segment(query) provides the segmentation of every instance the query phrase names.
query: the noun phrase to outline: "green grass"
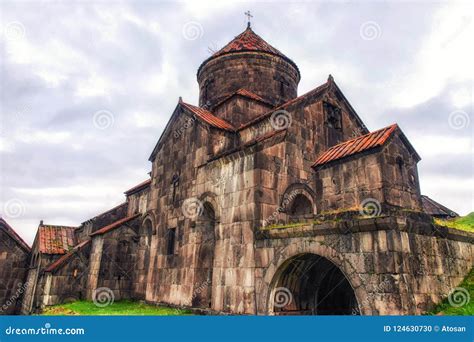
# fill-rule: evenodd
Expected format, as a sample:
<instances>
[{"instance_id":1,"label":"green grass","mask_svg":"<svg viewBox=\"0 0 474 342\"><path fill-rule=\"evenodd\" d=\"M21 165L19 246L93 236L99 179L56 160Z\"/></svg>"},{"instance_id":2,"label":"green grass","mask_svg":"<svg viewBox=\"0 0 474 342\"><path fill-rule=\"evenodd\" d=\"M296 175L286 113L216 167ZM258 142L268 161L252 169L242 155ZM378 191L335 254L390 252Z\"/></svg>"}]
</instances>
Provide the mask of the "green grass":
<instances>
[{"instance_id":1,"label":"green grass","mask_svg":"<svg viewBox=\"0 0 474 342\"><path fill-rule=\"evenodd\" d=\"M462 217L459 217L452 219L449 220L435 219L435 223L439 225L451 228L454 228L470 232L474 232L474 211L466 216Z\"/></svg>"},{"instance_id":2,"label":"green grass","mask_svg":"<svg viewBox=\"0 0 474 342\"><path fill-rule=\"evenodd\" d=\"M118 301L104 307L99 307L90 301L78 301L65 304L46 307L43 311L41 315L61 315L59 316L68 315L156 315L160 316L177 315L192 315L193 313L189 310L184 310L157 306L131 301L123 300L125 301Z\"/></svg>"},{"instance_id":3,"label":"green grass","mask_svg":"<svg viewBox=\"0 0 474 342\"><path fill-rule=\"evenodd\" d=\"M440 303L435 309L427 313L429 315L435 315L439 314L444 315L474 315L474 268L472 268L470 272L464 280L458 287L464 289L460 291L454 291L451 297L454 304L460 304L465 302L465 304L458 307L452 306L447 298ZM469 294L466 298L466 289ZM457 298L456 294L460 294Z\"/></svg>"}]
</instances>

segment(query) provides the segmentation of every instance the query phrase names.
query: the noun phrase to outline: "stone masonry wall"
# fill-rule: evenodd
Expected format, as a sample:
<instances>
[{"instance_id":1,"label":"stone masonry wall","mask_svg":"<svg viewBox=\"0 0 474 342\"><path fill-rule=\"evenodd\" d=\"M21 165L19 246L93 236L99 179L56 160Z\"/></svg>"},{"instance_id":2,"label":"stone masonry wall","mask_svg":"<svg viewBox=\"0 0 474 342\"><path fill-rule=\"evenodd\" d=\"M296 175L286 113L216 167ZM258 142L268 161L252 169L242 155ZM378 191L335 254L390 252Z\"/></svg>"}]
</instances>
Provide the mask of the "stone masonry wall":
<instances>
[{"instance_id":1,"label":"stone masonry wall","mask_svg":"<svg viewBox=\"0 0 474 342\"><path fill-rule=\"evenodd\" d=\"M45 272L42 277L41 281L43 290L41 302L43 306L60 304L71 301L86 299L86 284L88 271L90 250L90 244L87 245L68 259L67 263L63 264L58 269L53 272Z\"/></svg>"},{"instance_id":2,"label":"stone masonry wall","mask_svg":"<svg viewBox=\"0 0 474 342\"><path fill-rule=\"evenodd\" d=\"M240 88L244 88L260 96L274 105L279 105L297 96L297 87L299 80L299 76L295 67L282 58L268 54L260 53L245 52L245 53L226 55L209 61L199 70L198 77L200 92L199 106L204 106L208 100L212 107L223 99L236 91Z\"/></svg>"},{"instance_id":3,"label":"stone masonry wall","mask_svg":"<svg viewBox=\"0 0 474 342\"><path fill-rule=\"evenodd\" d=\"M430 309L458 285L473 266L474 260L472 237L468 233L434 226L426 221L416 221L400 217L386 217L339 223L335 222L297 228L277 229L264 232L256 243L255 256L256 260L255 279L258 295L257 310L258 314L272 314L273 309L270 294L278 272L285 262L295 256L308 253L325 257L342 270L354 290L361 315L394 315L421 314Z\"/></svg>"},{"instance_id":4,"label":"stone masonry wall","mask_svg":"<svg viewBox=\"0 0 474 342\"><path fill-rule=\"evenodd\" d=\"M416 162L400 139L397 133L390 142L380 150L351 157L339 162L334 162L315 171L315 187L318 194L318 207L323 211L345 210L358 207L362 201L373 198L381 203L421 211L421 197L419 187Z\"/></svg>"},{"instance_id":5,"label":"stone masonry wall","mask_svg":"<svg viewBox=\"0 0 474 342\"><path fill-rule=\"evenodd\" d=\"M4 314L8 315L18 313L21 307L24 291L29 259L29 253L14 240L2 229L0 229L0 315Z\"/></svg>"}]
</instances>

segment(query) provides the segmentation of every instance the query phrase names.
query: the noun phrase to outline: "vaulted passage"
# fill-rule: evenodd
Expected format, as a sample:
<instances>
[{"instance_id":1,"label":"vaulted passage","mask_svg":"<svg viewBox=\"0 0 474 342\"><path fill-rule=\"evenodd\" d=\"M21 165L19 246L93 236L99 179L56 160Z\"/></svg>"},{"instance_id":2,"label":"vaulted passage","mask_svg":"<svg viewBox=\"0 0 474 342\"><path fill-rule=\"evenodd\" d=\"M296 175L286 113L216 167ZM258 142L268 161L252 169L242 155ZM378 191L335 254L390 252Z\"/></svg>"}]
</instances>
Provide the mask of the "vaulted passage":
<instances>
[{"instance_id":1,"label":"vaulted passage","mask_svg":"<svg viewBox=\"0 0 474 342\"><path fill-rule=\"evenodd\" d=\"M275 276L270 301L274 315L350 315L359 314L357 301L353 290L349 282L341 270L326 258L313 254L303 254L289 260L280 267Z\"/></svg>"}]
</instances>

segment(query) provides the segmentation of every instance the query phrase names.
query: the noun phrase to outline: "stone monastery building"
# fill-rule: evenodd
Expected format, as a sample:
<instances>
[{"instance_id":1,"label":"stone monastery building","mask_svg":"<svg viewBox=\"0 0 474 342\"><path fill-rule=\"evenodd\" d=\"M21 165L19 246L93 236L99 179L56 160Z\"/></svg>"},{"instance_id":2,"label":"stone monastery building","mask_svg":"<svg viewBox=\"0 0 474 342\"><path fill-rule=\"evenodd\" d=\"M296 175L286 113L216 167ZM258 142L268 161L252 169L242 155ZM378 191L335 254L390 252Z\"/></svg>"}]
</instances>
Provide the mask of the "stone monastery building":
<instances>
[{"instance_id":1,"label":"stone monastery building","mask_svg":"<svg viewBox=\"0 0 474 342\"><path fill-rule=\"evenodd\" d=\"M41 222L32 247L27 246L4 219L0 221L1 233L0 265L2 313L33 313L47 306L74 300L132 299L178 307L193 307L209 313L292 315L323 314L421 314L448 295L462 280L473 265L473 234L435 225L432 216L438 210L437 203L421 196L417 168L420 157L399 126L395 124L370 132L331 76L322 84L302 96L297 93L300 71L294 62L255 33L250 26L201 64L196 74L200 92L198 106L180 99L150 156L151 167L150 178L125 192L125 203L83 222L79 227L55 226ZM430 212L424 211L423 202L430 206Z\"/></svg>"}]
</instances>

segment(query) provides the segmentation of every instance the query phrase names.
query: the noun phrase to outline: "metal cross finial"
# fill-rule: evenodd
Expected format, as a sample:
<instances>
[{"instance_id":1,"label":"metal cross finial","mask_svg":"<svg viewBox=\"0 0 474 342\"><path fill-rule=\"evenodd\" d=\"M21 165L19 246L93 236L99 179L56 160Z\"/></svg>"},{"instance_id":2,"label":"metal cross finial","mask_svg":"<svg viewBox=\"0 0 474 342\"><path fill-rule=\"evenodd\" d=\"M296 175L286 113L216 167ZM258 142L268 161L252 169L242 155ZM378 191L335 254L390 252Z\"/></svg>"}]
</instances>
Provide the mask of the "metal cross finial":
<instances>
[{"instance_id":1,"label":"metal cross finial","mask_svg":"<svg viewBox=\"0 0 474 342\"><path fill-rule=\"evenodd\" d=\"M253 18L253 14L252 16L249 10L244 13L247 16L248 20L248 26L246 27L250 28L251 24L251 18Z\"/></svg>"}]
</instances>

